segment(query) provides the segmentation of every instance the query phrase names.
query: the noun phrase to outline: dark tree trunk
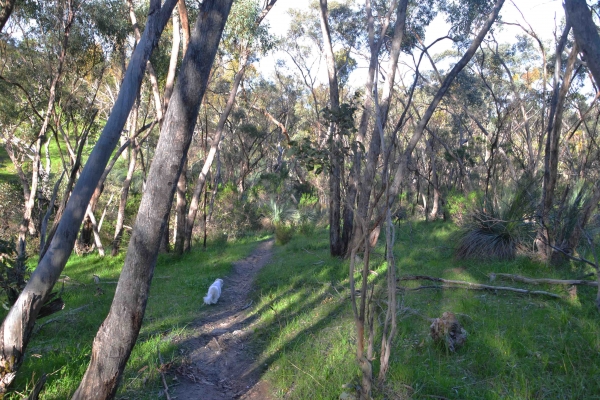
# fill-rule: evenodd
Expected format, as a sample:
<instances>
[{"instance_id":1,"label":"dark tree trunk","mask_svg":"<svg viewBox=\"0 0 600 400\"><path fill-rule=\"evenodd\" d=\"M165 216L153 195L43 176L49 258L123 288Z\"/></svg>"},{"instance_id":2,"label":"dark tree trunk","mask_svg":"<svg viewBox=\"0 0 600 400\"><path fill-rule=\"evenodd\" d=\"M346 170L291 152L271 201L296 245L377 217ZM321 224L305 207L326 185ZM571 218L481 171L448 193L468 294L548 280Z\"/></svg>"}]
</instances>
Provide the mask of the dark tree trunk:
<instances>
[{"instance_id":1,"label":"dark tree trunk","mask_svg":"<svg viewBox=\"0 0 600 400\"><path fill-rule=\"evenodd\" d=\"M174 252L180 256L184 250L185 235L186 227L186 216L187 202L186 198L187 186L187 159L180 175L177 187L176 208L175 238Z\"/></svg>"},{"instance_id":2,"label":"dark tree trunk","mask_svg":"<svg viewBox=\"0 0 600 400\"><path fill-rule=\"evenodd\" d=\"M550 113L548 121L544 161L544 172L541 204L540 209L541 223L537 239L538 253L542 259L550 260L553 252L552 246L554 238L550 224L550 215L554 202L554 193L557 181L560 133L562 129L562 119L565 101L571 82L571 77L577 56L577 44L572 48L562 82L560 85L561 58L571 27L567 22L556 50L556 57L553 95L550 106Z\"/></svg>"},{"instance_id":3,"label":"dark tree trunk","mask_svg":"<svg viewBox=\"0 0 600 400\"><path fill-rule=\"evenodd\" d=\"M191 247L193 229L197 215L201 195L206 181L206 177L211 167L219 147L227 119L232 111L240 84L244 76L249 60L251 49L247 47L241 56L238 70L235 75L227 102L218 122L217 127L202 169L196 181L193 193L190 200L189 208L185 224L184 244L183 248L185 252L190 251ZM259 26L277 0L269 0L261 13L254 22L254 26Z\"/></svg>"},{"instance_id":4,"label":"dark tree trunk","mask_svg":"<svg viewBox=\"0 0 600 400\"><path fill-rule=\"evenodd\" d=\"M572 27L575 38L578 45L582 52L586 55L587 65L591 72L597 85L600 85L600 36L592 18L592 14L585 0L565 0L564 5L567 19Z\"/></svg>"},{"instance_id":5,"label":"dark tree trunk","mask_svg":"<svg viewBox=\"0 0 600 400\"><path fill-rule=\"evenodd\" d=\"M163 125L151 167L124 265L109 314L101 326L94 341L90 364L73 399L108 399L114 397L120 377L137 338L144 314L150 285L158 253L158 245L165 230L176 186L188 151L202 98L206 90L208 78L226 20L233 0L205 0L201 6L196 24Z\"/></svg>"},{"instance_id":6,"label":"dark tree trunk","mask_svg":"<svg viewBox=\"0 0 600 400\"><path fill-rule=\"evenodd\" d=\"M333 256L342 256L344 253L344 247L342 242L341 225L341 186L343 170L343 157L341 149L341 135L338 124L334 119L339 115L340 105L338 80L328 20L327 0L320 0L320 11L321 27L324 45L329 84L331 112L332 116L329 126L329 139L330 143L329 158L331 166L329 181L329 222L330 244L330 254Z\"/></svg>"},{"instance_id":7,"label":"dark tree trunk","mask_svg":"<svg viewBox=\"0 0 600 400\"><path fill-rule=\"evenodd\" d=\"M0 33L8 20L13 10L16 0L3 0L5 1L0 1L1 8L0 9Z\"/></svg>"},{"instance_id":8,"label":"dark tree trunk","mask_svg":"<svg viewBox=\"0 0 600 400\"><path fill-rule=\"evenodd\" d=\"M118 140L143 78L146 62L155 46L177 0L167 0L161 9L159 0L151 0L149 18L142 40L135 49L115 105L99 139L91 153L64 211L55 236L28 282L24 290L5 318L0 329L0 363L3 367L0 373L0 394L6 392L23 360L23 356L31 335L38 313L59 277L71 253L90 199L98 181Z\"/></svg>"}]
</instances>

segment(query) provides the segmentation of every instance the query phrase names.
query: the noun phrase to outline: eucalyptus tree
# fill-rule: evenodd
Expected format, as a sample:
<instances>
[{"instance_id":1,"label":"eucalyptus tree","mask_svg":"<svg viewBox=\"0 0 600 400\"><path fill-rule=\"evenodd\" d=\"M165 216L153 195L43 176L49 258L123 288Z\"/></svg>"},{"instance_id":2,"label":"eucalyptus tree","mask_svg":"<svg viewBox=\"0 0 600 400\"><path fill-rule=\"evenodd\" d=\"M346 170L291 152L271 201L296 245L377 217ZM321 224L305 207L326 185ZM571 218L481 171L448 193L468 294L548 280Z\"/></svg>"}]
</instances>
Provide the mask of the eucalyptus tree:
<instances>
[{"instance_id":1,"label":"eucalyptus tree","mask_svg":"<svg viewBox=\"0 0 600 400\"><path fill-rule=\"evenodd\" d=\"M23 182L28 188L24 187L25 199L23 217L19 231L17 250L20 258L24 258L26 253L26 233L34 234L36 230L31 225L32 214L38 194L38 188L40 177L43 173L40 168L42 146L50 129L51 119L54 113L60 84L64 75L64 68L67 61L69 38L74 21L77 5L69 0L65 0L49 6L56 6L56 23L52 25L54 15L43 14L46 10L44 6L36 7L35 11L39 17L44 17L48 19L39 19L42 32L56 30L60 32L54 43L47 43L48 47L58 44L57 62L50 74L50 85L45 106L38 114L40 121L37 134L33 135L31 142L36 143L31 147L32 153L31 161L32 171L30 182ZM10 143L6 147L12 159L16 159L11 142L14 137L5 137L5 143ZM17 168L22 167L17 163ZM50 171L44 171L47 175ZM22 176L22 169L20 175Z\"/></svg>"},{"instance_id":2,"label":"eucalyptus tree","mask_svg":"<svg viewBox=\"0 0 600 400\"><path fill-rule=\"evenodd\" d=\"M162 7L159 0L152 0L149 9L149 16L142 39L133 53L115 105L102 133L93 149L68 201L55 234L47 250L40 260L23 291L0 326L0 361L3 366L0 376L0 393L5 393L23 360L24 353L32 333L37 315L59 277L70 255L88 204L98 181L118 140L142 80L146 63L162 32L176 3L176 0L167 0Z\"/></svg>"},{"instance_id":3,"label":"eucalyptus tree","mask_svg":"<svg viewBox=\"0 0 600 400\"><path fill-rule=\"evenodd\" d=\"M202 98L207 87L208 79L221 37L233 0L205 0L201 6L199 16L195 26L167 112L148 177L146 188L140 206L124 265L109 313L99 330L94 341L90 363L79 387L73 395L73 399L105 399L114 397L120 378L140 330L147 301L151 281L158 254L158 246L165 229L177 184L192 138Z\"/></svg>"},{"instance_id":4,"label":"eucalyptus tree","mask_svg":"<svg viewBox=\"0 0 600 400\"><path fill-rule=\"evenodd\" d=\"M566 98L570 88L578 52L576 44L571 48L565 69L562 68L562 54L566 49L569 33L572 28L568 19L561 36L556 44L554 70L554 74L552 86L552 93L547 121L545 150L544 155L544 170L542 192L542 197L539 208L540 227L537 242L538 252L542 258L550 260L553 253L552 247L554 240L550 219L550 214L554 204L555 191L557 187L560 139L563 128L563 120Z\"/></svg>"},{"instance_id":5,"label":"eucalyptus tree","mask_svg":"<svg viewBox=\"0 0 600 400\"><path fill-rule=\"evenodd\" d=\"M185 235L179 238L176 247L177 251L189 251L191 247L193 229L197 214L200 201L200 196L203 190L207 175L213 162L223 135L226 122L233 109L238 91L247 68L257 53L267 51L272 45L267 28L260 25L277 0L265 0L262 9L255 0L245 0L236 3L234 7L224 35L224 45L231 54L235 72L226 104L221 114L211 141L210 149L206 156L203 167L198 176L190 202L187 218L177 221L185 226Z\"/></svg>"},{"instance_id":6,"label":"eucalyptus tree","mask_svg":"<svg viewBox=\"0 0 600 400\"><path fill-rule=\"evenodd\" d=\"M328 17L328 7L327 0L320 0L319 4L320 8L320 15L321 27L329 84L329 94L330 112L332 117L329 123L328 133L330 170L329 171L329 222L330 244L330 254L333 256L342 256L344 253L342 242L341 227L341 211L342 201L341 196L342 173L344 166L343 157L341 151L341 134L338 120L340 112L340 102L339 85L336 65Z\"/></svg>"},{"instance_id":7,"label":"eucalyptus tree","mask_svg":"<svg viewBox=\"0 0 600 400\"><path fill-rule=\"evenodd\" d=\"M327 167L325 177L329 186L326 196L329 200L330 253L335 256L341 256L346 253L342 228L342 211L347 208L342 189L346 180L346 175L344 166L351 129L342 129L343 120L352 121L355 106L351 102L352 97L348 91L348 77L356 66L355 53L365 36L361 25L360 14L351 1L333 2L321 1L317 7L313 6L306 12L294 12L288 36L291 40L287 40L283 48L295 66L300 80L303 81L312 101L310 103L315 134L308 140L312 142L309 146L300 146L298 153L312 170L315 164ZM327 90L317 79L323 54L328 80ZM315 157L309 147L318 149L319 156ZM328 93L327 100L322 99L326 89ZM344 223L344 230L348 228Z\"/></svg>"},{"instance_id":8,"label":"eucalyptus tree","mask_svg":"<svg viewBox=\"0 0 600 400\"><path fill-rule=\"evenodd\" d=\"M586 57L587 64L595 80L597 87L600 87L600 36L597 31L597 26L592 17L592 13L585 0L565 0L564 5L568 23L572 26L576 41L582 52Z\"/></svg>"},{"instance_id":9,"label":"eucalyptus tree","mask_svg":"<svg viewBox=\"0 0 600 400\"><path fill-rule=\"evenodd\" d=\"M499 0L493 5L486 2L476 2L460 5L453 3L449 5L450 17L461 16L456 24L460 29L456 33L468 37L476 15L487 15L475 37L462 56L445 77L416 126L413 133L400 154L394 161L384 156L381 196L376 196L371 200L373 186L371 181L360 189L358 212L358 220L361 226L354 229L354 236L350 250L350 263L349 276L351 288L351 300L357 332L357 356L363 377L362 382L361 398L369 398L372 378L372 365L373 345L365 347L365 343L372 343L374 332L373 319L367 319L367 310L369 263L370 231L374 231L375 241L379 233L378 227L386 219L387 246L389 251L386 257L388 261L388 303L390 307L386 316L382 342L380 380L384 379L395 330L395 271L394 258L391 249L393 241L391 231L391 210L395 205L402 184L407 174L409 161L415 148L422 137L428 123L442 99L447 93L458 74L469 62L496 20L505 0ZM375 162L381 154L386 154L389 149L386 145L383 120L386 101L382 100L381 106L375 89L373 104L376 129L373 131L367 162ZM357 304L354 282L354 270L355 256L362 244L365 250L361 281L360 305ZM369 170L377 167L371 164L362 175L360 183L364 184L368 177L376 175ZM367 203L366 212L361 210L360 202ZM373 224L364 216L375 216ZM382 196L385 203L380 207L378 203ZM399 7L397 15L402 15ZM386 99L385 90L382 99ZM460 26L462 22L466 22L464 26ZM377 141L374 136L380 136Z\"/></svg>"},{"instance_id":10,"label":"eucalyptus tree","mask_svg":"<svg viewBox=\"0 0 600 400\"><path fill-rule=\"evenodd\" d=\"M9 25L10 29L3 46L5 50L0 83L3 87L0 103L11 101L13 112L2 113L2 135L9 139L5 142L9 154L13 154L26 196L24 221L29 220L29 234L40 235L40 251L45 247L45 229L47 222L37 215L47 210L48 219L54 207L48 207L54 177L60 175L61 169L68 174L67 188L59 198L59 208L54 222L57 222L80 170L83 147L96 140L99 125L96 118L103 109L96 102L98 92L103 83L112 50L112 43L124 40L126 34L118 23L108 19L104 13L108 9L117 17L121 9L115 1L103 2L54 1L50 2L26 2L18 6ZM58 151L51 155L49 148L51 142L55 143ZM21 229L21 250L24 250L24 229ZM61 161L59 165L52 165L52 155ZM35 215L30 210L31 206L37 206ZM20 158L27 156L25 164ZM36 140L31 136L38 132ZM38 190L31 190L35 185Z\"/></svg>"},{"instance_id":11,"label":"eucalyptus tree","mask_svg":"<svg viewBox=\"0 0 600 400\"><path fill-rule=\"evenodd\" d=\"M465 4L459 15L466 19L458 19L457 27L462 27L465 37L467 37L471 27L475 20L475 16L487 17L481 23L479 30L461 57L445 76L440 86L416 126L413 133L408 140L405 148L400 156L396 161L397 162L390 187L389 197L385 200L391 205L395 203L403 181L406 176L408 164L409 160L414 149L422 137L428 124L439 104L448 91L455 79L463 68L468 64L496 20L505 0L497 0L493 5L488 2L477 2ZM455 3L451 8L458 7Z\"/></svg>"}]
</instances>

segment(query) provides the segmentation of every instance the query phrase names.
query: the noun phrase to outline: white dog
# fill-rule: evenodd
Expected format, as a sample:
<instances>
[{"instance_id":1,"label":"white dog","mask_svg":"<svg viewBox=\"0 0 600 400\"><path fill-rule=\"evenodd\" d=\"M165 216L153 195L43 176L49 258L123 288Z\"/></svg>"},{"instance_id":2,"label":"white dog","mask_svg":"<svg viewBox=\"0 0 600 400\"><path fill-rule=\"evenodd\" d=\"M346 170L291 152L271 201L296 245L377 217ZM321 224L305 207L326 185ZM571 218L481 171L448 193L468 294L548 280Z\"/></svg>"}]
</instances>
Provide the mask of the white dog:
<instances>
[{"instance_id":1,"label":"white dog","mask_svg":"<svg viewBox=\"0 0 600 400\"><path fill-rule=\"evenodd\" d=\"M212 304L216 304L221 294L222 289L223 281L222 279L216 279L213 284L209 287L208 291L207 296L204 297L204 303L209 305Z\"/></svg>"}]
</instances>

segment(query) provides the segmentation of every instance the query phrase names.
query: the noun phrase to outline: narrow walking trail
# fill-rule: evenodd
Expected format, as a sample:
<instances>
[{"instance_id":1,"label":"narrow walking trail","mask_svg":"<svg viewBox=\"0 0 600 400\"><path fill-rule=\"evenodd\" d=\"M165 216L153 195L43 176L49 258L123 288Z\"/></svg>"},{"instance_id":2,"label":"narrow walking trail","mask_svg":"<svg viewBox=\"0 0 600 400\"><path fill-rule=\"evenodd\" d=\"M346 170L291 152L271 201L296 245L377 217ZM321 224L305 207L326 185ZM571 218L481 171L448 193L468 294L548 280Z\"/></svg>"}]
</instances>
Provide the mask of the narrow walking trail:
<instances>
[{"instance_id":1,"label":"narrow walking trail","mask_svg":"<svg viewBox=\"0 0 600 400\"><path fill-rule=\"evenodd\" d=\"M274 240L269 240L260 243L250 256L235 263L232 274L224 279L223 291L217 304L209 306L206 314L194 323L196 334L179 344L182 352L186 357L186 361L176 369L177 384L169 390L172 399L185 400L218 400L222 399L265 400L272 398L267 383L259 379L266 366L256 364L255 356L248 345L251 333L248 329L252 322L248 315L251 305L249 295L257 272L270 261Z\"/></svg>"}]
</instances>

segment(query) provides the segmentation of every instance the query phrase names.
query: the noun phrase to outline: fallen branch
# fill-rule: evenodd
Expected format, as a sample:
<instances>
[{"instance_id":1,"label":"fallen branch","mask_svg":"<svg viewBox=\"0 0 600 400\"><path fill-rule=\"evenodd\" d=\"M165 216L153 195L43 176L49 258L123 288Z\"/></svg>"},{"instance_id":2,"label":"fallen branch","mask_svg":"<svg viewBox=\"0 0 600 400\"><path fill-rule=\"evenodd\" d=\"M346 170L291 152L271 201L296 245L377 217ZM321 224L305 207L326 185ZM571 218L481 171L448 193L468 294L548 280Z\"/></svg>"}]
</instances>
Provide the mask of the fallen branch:
<instances>
[{"instance_id":1,"label":"fallen branch","mask_svg":"<svg viewBox=\"0 0 600 400\"><path fill-rule=\"evenodd\" d=\"M465 288L475 290L506 291L514 292L524 294L542 295L560 299L563 297L557 294L544 291L534 291L526 289L522 289L509 287L487 285L468 282L464 281L448 280L441 278L419 275L415 275L413 276L405 276L400 278L399 281L421 280L425 280L443 283L443 285L424 287L421 288L438 288L442 289L458 287L459 288ZM399 288L402 290L406 290L408 288ZM409 287L408 290L412 290Z\"/></svg>"},{"instance_id":2,"label":"fallen branch","mask_svg":"<svg viewBox=\"0 0 600 400\"><path fill-rule=\"evenodd\" d=\"M46 321L42 324L36 325L34 331L34 335L38 333L43 327L51 323L56 322L65 317L76 313L90 306L92 304L90 303L89 303L85 305L69 311L65 313L64 313L57 317Z\"/></svg>"},{"instance_id":3,"label":"fallen branch","mask_svg":"<svg viewBox=\"0 0 600 400\"><path fill-rule=\"evenodd\" d=\"M47 378L47 374L43 374L42 376L35 385L31 393L25 400L38 400L41 392L46 382Z\"/></svg>"},{"instance_id":4,"label":"fallen branch","mask_svg":"<svg viewBox=\"0 0 600 400\"><path fill-rule=\"evenodd\" d=\"M544 278L528 278L523 276L511 274L501 273L493 273L488 276L493 280L495 276L496 277L510 280L520 282L537 285L538 284L570 285L577 285L598 286L598 282L594 281L578 279L574 280L564 280Z\"/></svg>"},{"instance_id":5,"label":"fallen branch","mask_svg":"<svg viewBox=\"0 0 600 400\"><path fill-rule=\"evenodd\" d=\"M308 376L320 386L324 388L324 387L320 382L316 380L314 376L298 367L290 361L288 360L289 363L295 368L301 372L307 375Z\"/></svg>"}]
</instances>

